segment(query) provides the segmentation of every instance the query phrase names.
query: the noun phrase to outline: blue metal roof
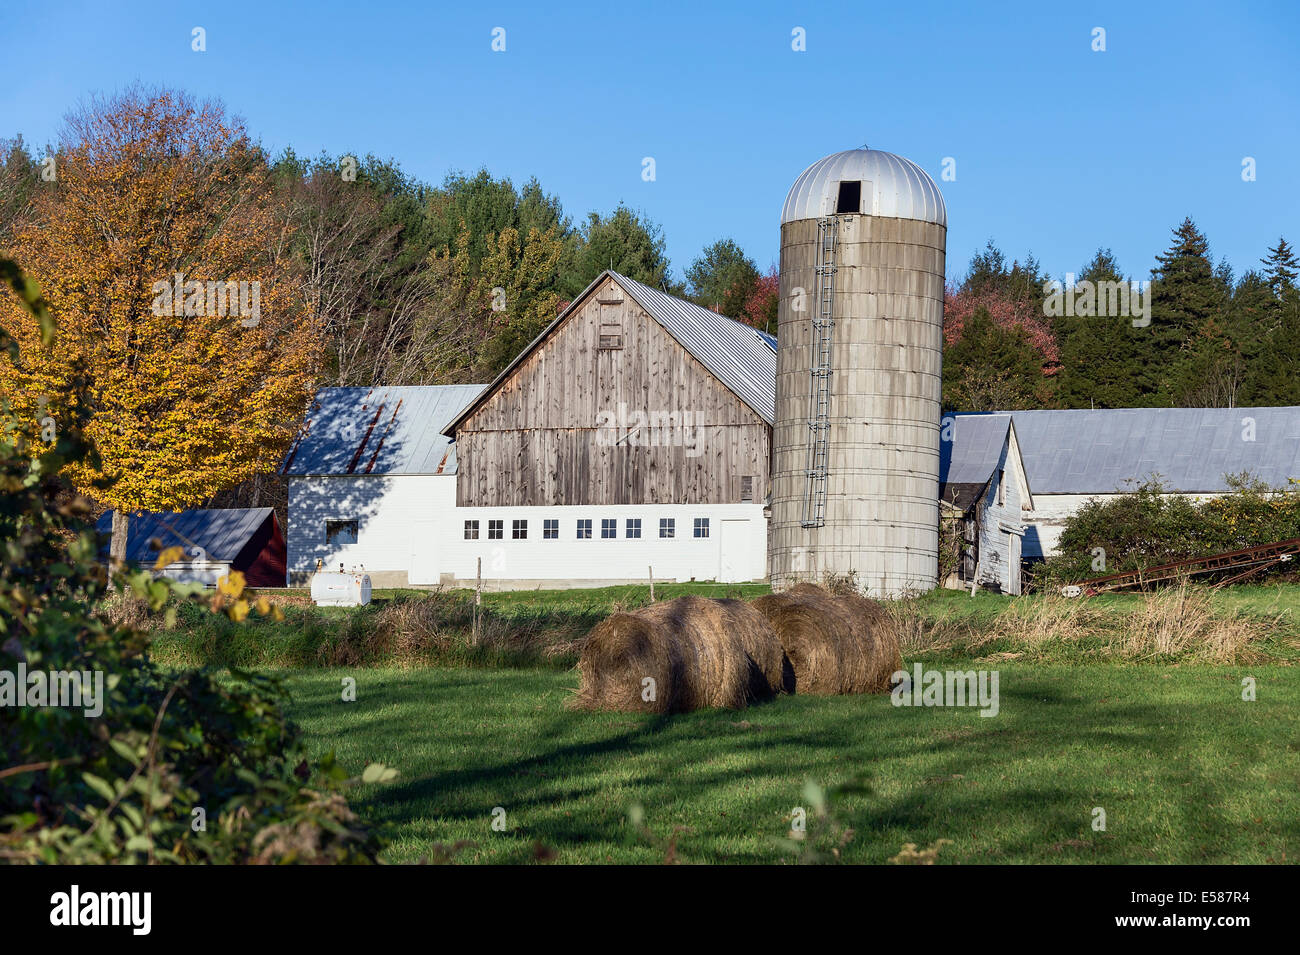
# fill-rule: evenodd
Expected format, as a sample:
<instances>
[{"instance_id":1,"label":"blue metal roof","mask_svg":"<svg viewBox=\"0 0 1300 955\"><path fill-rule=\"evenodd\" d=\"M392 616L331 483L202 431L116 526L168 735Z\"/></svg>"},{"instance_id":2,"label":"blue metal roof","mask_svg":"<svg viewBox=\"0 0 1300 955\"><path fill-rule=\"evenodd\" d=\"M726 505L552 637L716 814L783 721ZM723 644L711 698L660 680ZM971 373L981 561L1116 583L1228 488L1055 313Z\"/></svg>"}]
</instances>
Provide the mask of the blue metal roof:
<instances>
[{"instance_id":1,"label":"blue metal roof","mask_svg":"<svg viewBox=\"0 0 1300 955\"><path fill-rule=\"evenodd\" d=\"M1285 487L1289 478L1300 478L1300 407L1201 409L1170 408L1010 411L1028 478L1035 494L1094 494L1124 491L1158 473L1168 490L1186 493L1217 493L1229 490L1224 476L1244 472L1275 487ZM961 414L959 422L979 415Z\"/></svg>"},{"instance_id":2,"label":"blue metal roof","mask_svg":"<svg viewBox=\"0 0 1300 955\"><path fill-rule=\"evenodd\" d=\"M482 384L461 385L338 387L320 388L299 440L287 456L282 471L289 476L367 474L454 474L456 470L455 446L452 439L442 434L442 429L484 389Z\"/></svg>"},{"instance_id":3,"label":"blue metal roof","mask_svg":"<svg viewBox=\"0 0 1300 955\"><path fill-rule=\"evenodd\" d=\"M1007 414L985 415L949 415L944 417L941 427L939 484L983 484L988 481L998 466L1003 448L1007 441L1012 419Z\"/></svg>"},{"instance_id":4,"label":"blue metal roof","mask_svg":"<svg viewBox=\"0 0 1300 955\"><path fill-rule=\"evenodd\" d=\"M150 539L158 538L161 550L175 545L184 548L187 558L195 558L194 547L201 547L210 560L233 561L266 520L275 518L273 507L226 509L198 509L180 512L141 513L129 516L127 549L125 559L133 563L152 563L158 554L150 546ZM112 510L99 517L95 530L101 534L110 535L112 531ZM107 556L106 544L100 551Z\"/></svg>"}]
</instances>

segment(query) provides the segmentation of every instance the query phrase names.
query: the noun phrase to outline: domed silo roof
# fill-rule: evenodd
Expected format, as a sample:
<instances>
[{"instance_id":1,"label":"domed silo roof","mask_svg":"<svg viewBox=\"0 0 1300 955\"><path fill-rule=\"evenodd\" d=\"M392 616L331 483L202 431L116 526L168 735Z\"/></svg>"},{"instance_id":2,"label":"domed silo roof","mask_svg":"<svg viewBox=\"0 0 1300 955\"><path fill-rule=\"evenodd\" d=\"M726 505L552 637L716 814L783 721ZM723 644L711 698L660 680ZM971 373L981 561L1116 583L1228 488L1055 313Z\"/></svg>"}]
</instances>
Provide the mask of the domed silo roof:
<instances>
[{"instance_id":1,"label":"domed silo roof","mask_svg":"<svg viewBox=\"0 0 1300 955\"><path fill-rule=\"evenodd\" d=\"M870 183L870 193L862 193L860 208L837 210L891 218L901 218L934 223L946 227L946 206L937 185L921 167L906 158L884 151L862 148L835 153L812 164L797 179L787 195L781 217L782 224L792 221L818 218L835 213L844 196L840 188L841 183Z\"/></svg>"}]
</instances>

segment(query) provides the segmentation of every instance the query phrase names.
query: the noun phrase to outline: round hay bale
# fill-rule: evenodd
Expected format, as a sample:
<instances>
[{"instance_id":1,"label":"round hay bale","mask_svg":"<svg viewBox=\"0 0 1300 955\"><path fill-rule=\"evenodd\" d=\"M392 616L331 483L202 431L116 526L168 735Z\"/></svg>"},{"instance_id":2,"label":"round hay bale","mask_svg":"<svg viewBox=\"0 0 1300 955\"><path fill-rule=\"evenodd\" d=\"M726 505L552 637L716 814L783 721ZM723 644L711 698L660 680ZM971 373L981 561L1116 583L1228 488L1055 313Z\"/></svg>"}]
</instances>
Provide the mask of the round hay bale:
<instances>
[{"instance_id":1,"label":"round hay bale","mask_svg":"<svg viewBox=\"0 0 1300 955\"><path fill-rule=\"evenodd\" d=\"M784 691L792 691L793 675L781 644L767 618L751 604L731 597L713 601L721 607L724 615L723 625L738 637L751 662L750 698L754 700L763 699Z\"/></svg>"},{"instance_id":2,"label":"round hay bale","mask_svg":"<svg viewBox=\"0 0 1300 955\"><path fill-rule=\"evenodd\" d=\"M614 614L593 628L584 645L578 666L581 683L571 705L577 708L676 713L705 708L743 708L751 697L770 694L771 690L764 673L773 668L772 655L781 649L762 615L716 601L690 596L660 603L629 613ZM764 671L746 649L748 644L764 657Z\"/></svg>"},{"instance_id":3,"label":"round hay bale","mask_svg":"<svg viewBox=\"0 0 1300 955\"><path fill-rule=\"evenodd\" d=\"M769 620L789 662L793 677L793 692L825 695L889 691L889 676L901 666L896 635L886 612L875 602L860 596L834 596L816 585L804 583L784 592L756 598L752 605Z\"/></svg>"}]
</instances>

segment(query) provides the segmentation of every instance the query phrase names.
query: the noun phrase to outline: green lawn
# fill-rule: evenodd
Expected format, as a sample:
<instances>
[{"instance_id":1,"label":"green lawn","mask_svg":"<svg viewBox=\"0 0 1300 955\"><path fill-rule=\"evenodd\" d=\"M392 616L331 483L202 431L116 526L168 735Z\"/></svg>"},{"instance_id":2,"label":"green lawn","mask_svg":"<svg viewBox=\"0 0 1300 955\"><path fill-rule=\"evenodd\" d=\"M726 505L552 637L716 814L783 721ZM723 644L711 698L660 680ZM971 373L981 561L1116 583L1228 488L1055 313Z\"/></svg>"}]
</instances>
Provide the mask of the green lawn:
<instances>
[{"instance_id":1,"label":"green lawn","mask_svg":"<svg viewBox=\"0 0 1300 955\"><path fill-rule=\"evenodd\" d=\"M672 717L569 712L563 705L577 674L551 669L316 669L290 673L291 713L305 728L315 752L332 749L354 770L373 760L400 768L397 783L354 792L354 807L390 836L389 862L413 862L461 839L474 843L456 856L458 862L528 862L539 842L561 862L661 862L675 829L677 858L685 862L766 863L795 860L782 843L795 806L812 807L803 790L808 779L834 788L862 779L869 791L832 796L832 822L854 831L841 856L848 862L884 863L907 842L924 846L949 838L939 862L1234 863L1292 862L1300 855L1300 685L1291 667L1144 666L1101 664L1079 667L1000 664L1001 714L983 719L975 709L893 708L888 697L787 697L739 712L710 711ZM1241 701L1240 679L1247 674L1258 679L1258 702ZM339 701L343 676L357 679L358 702ZM627 820L632 805L643 806L646 831L638 833ZM1106 810L1106 832L1091 829L1093 807ZM504 808L507 831L492 831L492 812ZM831 842L812 821L814 844Z\"/></svg>"}]
</instances>

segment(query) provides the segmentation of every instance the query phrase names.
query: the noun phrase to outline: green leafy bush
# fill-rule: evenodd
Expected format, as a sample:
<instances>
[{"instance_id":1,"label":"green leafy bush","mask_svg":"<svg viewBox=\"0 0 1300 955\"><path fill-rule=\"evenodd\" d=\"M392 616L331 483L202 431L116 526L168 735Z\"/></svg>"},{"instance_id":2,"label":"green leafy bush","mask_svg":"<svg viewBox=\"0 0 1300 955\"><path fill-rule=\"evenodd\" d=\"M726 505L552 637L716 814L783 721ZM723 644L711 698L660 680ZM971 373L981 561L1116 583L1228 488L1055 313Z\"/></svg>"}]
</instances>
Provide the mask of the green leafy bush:
<instances>
[{"instance_id":1,"label":"green leafy bush","mask_svg":"<svg viewBox=\"0 0 1300 955\"><path fill-rule=\"evenodd\" d=\"M1092 499L1067 520L1058 545L1058 554L1047 560L1042 575L1047 581L1076 581L1300 537L1300 485L1293 480L1286 489L1274 489L1244 475L1229 476L1230 493L1203 502L1184 495L1171 494L1157 478L1141 484L1134 492L1102 500Z\"/></svg>"},{"instance_id":2,"label":"green leafy bush","mask_svg":"<svg viewBox=\"0 0 1300 955\"><path fill-rule=\"evenodd\" d=\"M94 453L82 440L79 420L62 421L55 445L47 451L33 445L6 405L0 408L0 682L0 798L0 859L11 862L80 863L183 862L229 863L374 862L382 843L350 810L343 792L353 781L330 755L314 763L307 759L301 733L281 710L282 690L274 678L244 672L224 681L203 670L168 672L149 660L147 634L111 619L102 604L113 586L157 611L180 595L198 599L147 571L113 577L96 561L97 545L87 500L70 493L57 478L64 463ZM82 705L17 705L19 671L88 673L103 695ZM238 621L251 610L234 574L207 610L192 602L186 614L219 612ZM386 782L396 771L370 765L362 778L367 782Z\"/></svg>"}]
</instances>

